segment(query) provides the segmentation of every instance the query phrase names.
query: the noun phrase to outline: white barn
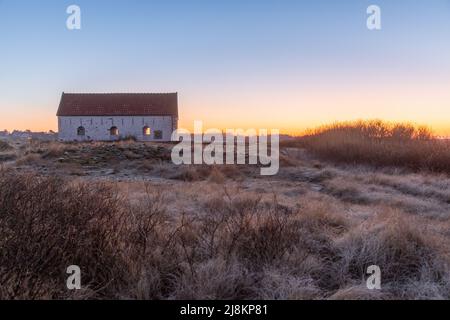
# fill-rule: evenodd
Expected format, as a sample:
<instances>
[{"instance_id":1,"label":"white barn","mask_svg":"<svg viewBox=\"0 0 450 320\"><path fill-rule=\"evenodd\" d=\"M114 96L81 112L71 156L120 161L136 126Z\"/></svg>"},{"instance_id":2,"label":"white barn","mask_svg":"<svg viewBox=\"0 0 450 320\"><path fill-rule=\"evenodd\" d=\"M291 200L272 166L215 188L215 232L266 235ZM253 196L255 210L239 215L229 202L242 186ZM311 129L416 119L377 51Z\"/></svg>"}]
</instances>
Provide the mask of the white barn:
<instances>
[{"instance_id":1,"label":"white barn","mask_svg":"<svg viewBox=\"0 0 450 320\"><path fill-rule=\"evenodd\" d=\"M119 94L115 93L109 94L71 94L63 93L57 114L58 120L58 138L63 141L112 141L128 137L133 137L139 141L170 141L172 132L178 128L178 93L171 93Z\"/></svg>"}]
</instances>

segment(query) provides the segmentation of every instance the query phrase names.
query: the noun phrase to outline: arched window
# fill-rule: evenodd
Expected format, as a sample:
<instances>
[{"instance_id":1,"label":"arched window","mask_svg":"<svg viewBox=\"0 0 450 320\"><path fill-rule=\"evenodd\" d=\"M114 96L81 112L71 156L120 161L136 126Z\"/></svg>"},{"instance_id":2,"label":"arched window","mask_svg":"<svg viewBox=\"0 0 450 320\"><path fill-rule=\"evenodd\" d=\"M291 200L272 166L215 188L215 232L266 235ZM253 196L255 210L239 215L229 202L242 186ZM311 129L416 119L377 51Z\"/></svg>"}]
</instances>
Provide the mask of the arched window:
<instances>
[{"instance_id":1,"label":"arched window","mask_svg":"<svg viewBox=\"0 0 450 320\"><path fill-rule=\"evenodd\" d=\"M77 135L80 136L85 136L85 128L81 126L79 127L78 127L77 131Z\"/></svg>"},{"instance_id":2,"label":"arched window","mask_svg":"<svg viewBox=\"0 0 450 320\"><path fill-rule=\"evenodd\" d=\"M113 136L117 136L119 135L119 131L117 127L114 126L110 128L110 135Z\"/></svg>"},{"instance_id":3,"label":"arched window","mask_svg":"<svg viewBox=\"0 0 450 320\"><path fill-rule=\"evenodd\" d=\"M146 125L143 129L143 135L146 136L150 136L151 134L151 129L147 126Z\"/></svg>"}]
</instances>

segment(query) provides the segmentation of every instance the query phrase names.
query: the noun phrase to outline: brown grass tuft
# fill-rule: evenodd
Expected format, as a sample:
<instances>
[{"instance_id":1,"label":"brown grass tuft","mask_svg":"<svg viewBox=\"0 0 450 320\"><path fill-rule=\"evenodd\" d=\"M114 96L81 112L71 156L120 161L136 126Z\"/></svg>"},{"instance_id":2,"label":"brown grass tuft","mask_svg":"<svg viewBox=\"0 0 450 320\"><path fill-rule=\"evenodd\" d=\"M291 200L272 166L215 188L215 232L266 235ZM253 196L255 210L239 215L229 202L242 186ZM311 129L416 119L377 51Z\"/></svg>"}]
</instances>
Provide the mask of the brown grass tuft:
<instances>
[{"instance_id":1,"label":"brown grass tuft","mask_svg":"<svg viewBox=\"0 0 450 320\"><path fill-rule=\"evenodd\" d=\"M409 298L404 296L408 288L410 282L432 282L443 295L448 288L448 264L448 252L445 244L435 237L418 223L413 221L410 216L406 217L403 213L386 209L382 215L374 219L367 224L353 230L349 233L339 242L337 247L340 253L341 260L339 273L342 281L346 282L350 279L360 279L363 272L371 265L378 265L382 271L382 282L387 286L391 286L391 292L398 297Z\"/></svg>"}]
</instances>

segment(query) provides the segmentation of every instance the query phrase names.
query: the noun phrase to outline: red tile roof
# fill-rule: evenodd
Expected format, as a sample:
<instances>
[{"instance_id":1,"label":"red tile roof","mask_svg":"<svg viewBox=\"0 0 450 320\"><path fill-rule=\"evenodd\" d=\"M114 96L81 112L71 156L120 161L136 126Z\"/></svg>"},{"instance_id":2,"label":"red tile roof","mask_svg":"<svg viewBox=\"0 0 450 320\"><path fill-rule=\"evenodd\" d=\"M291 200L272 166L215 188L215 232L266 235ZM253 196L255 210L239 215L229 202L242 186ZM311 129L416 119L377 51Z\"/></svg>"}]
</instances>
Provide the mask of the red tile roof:
<instances>
[{"instance_id":1,"label":"red tile roof","mask_svg":"<svg viewBox=\"0 0 450 320\"><path fill-rule=\"evenodd\" d=\"M178 117L178 93L110 93L100 94L96 93L88 94L63 93L61 99L57 114L57 116L171 116Z\"/></svg>"}]
</instances>

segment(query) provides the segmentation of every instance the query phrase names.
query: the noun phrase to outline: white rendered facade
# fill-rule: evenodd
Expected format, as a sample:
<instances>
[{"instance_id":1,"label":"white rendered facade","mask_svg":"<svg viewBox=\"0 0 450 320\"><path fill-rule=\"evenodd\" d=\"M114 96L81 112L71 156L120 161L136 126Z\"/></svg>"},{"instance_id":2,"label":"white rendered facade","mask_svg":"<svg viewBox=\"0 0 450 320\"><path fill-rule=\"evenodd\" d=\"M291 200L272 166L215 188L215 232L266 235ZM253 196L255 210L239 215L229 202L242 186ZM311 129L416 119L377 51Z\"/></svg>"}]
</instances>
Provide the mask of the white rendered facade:
<instances>
[{"instance_id":1,"label":"white rendered facade","mask_svg":"<svg viewBox=\"0 0 450 320\"><path fill-rule=\"evenodd\" d=\"M178 119L171 116L58 116L58 126L59 130L58 135L59 139L63 141L112 141L128 137L133 137L140 141L159 141L163 142L170 141L172 132L177 129Z\"/></svg>"}]
</instances>

